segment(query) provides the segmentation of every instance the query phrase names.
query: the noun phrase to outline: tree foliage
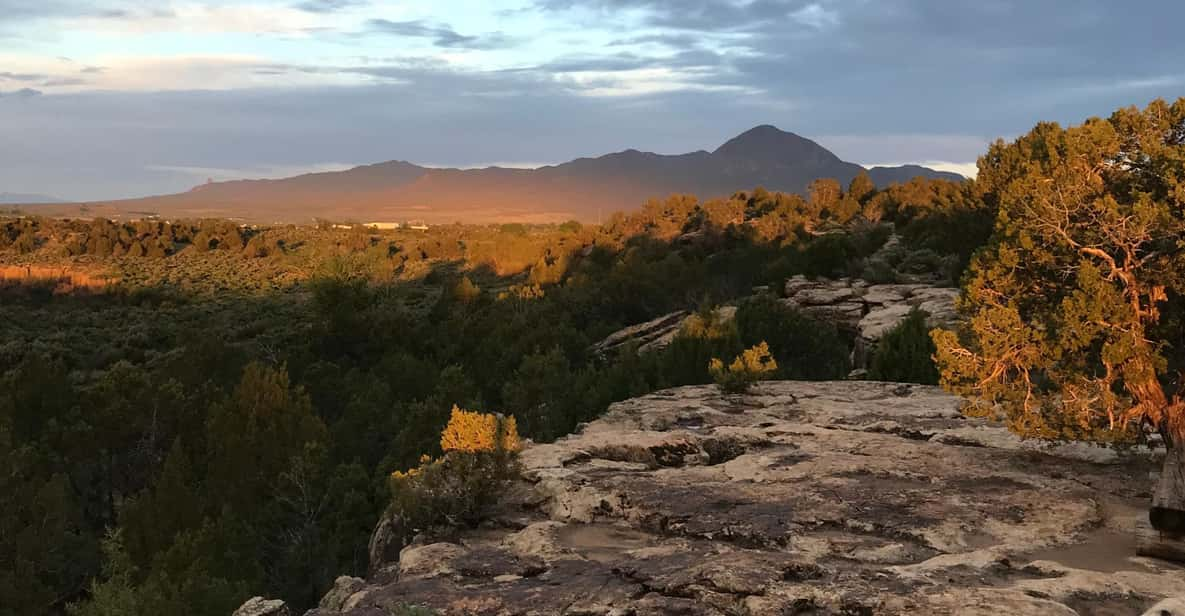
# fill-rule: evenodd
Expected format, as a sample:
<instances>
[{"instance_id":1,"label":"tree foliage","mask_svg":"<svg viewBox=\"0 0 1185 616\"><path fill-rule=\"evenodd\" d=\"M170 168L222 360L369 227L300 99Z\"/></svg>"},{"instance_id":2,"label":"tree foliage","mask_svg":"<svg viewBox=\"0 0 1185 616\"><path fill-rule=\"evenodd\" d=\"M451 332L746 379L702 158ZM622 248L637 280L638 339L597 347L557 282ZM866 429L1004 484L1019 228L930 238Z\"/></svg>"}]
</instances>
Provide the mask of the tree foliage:
<instances>
[{"instance_id":1,"label":"tree foliage","mask_svg":"<svg viewBox=\"0 0 1185 616\"><path fill-rule=\"evenodd\" d=\"M423 452L439 463L437 477L500 477L498 468L458 454L439 440L454 407L494 409L515 417L522 436L548 442L599 416L611 403L666 387L711 383L710 358L731 358L763 340L778 368L767 377L838 378L847 372L847 341L835 330L771 301L739 304L735 321L712 310L789 275L857 273L890 234L899 211L924 220L953 189L928 186L897 196L875 226L862 217L869 204L902 191L854 182L846 194L837 183L821 183L817 200L759 189L705 202L685 195L655 200L600 225L436 226L426 232L334 226L253 228L228 221L83 221L32 217L0 220L0 447L0 487L12 505L0 509L0 613L55 614L71 603L81 615L187 613L223 616L254 593L282 597L298 608L311 607L339 574L363 574L367 568L367 537L392 498L387 487L393 471L415 467ZM693 306L704 309L664 351L596 356L589 347L615 330ZM74 293L20 279L33 266L105 275L102 294ZM444 519L472 520L479 508L443 506ZM466 482L441 479L440 487L460 490Z\"/></svg>"},{"instance_id":2,"label":"tree foliage","mask_svg":"<svg viewBox=\"0 0 1185 616\"><path fill-rule=\"evenodd\" d=\"M904 382L932 385L938 384L939 376L933 357L936 349L929 333L930 328L927 324L927 313L915 307L903 321L884 335L878 342L869 371L869 377L874 380Z\"/></svg>"},{"instance_id":3,"label":"tree foliage","mask_svg":"<svg viewBox=\"0 0 1185 616\"><path fill-rule=\"evenodd\" d=\"M979 184L987 201L999 210L991 243L973 262L968 276L964 308L971 321L963 336L945 330L934 335L944 386L974 399L974 412L989 415L1002 408L1012 428L1024 435L1050 439L1115 439L1144 422L1185 443L1185 409L1171 365L1180 365L1181 347L1170 346L1164 325L1179 322L1180 298L1185 286L1185 98L1171 105L1158 100L1144 109L1123 108L1107 119L1093 119L1070 129L1044 122L1011 144L997 142L980 161Z\"/></svg>"}]
</instances>

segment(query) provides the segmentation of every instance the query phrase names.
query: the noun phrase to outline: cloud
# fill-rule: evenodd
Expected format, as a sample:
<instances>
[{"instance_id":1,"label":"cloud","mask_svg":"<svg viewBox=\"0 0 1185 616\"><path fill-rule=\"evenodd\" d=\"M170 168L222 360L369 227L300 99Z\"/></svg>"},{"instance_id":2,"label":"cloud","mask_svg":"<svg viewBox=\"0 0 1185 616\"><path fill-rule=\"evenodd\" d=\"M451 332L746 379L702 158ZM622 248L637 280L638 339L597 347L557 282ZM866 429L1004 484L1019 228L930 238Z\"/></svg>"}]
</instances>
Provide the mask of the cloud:
<instances>
[{"instance_id":1,"label":"cloud","mask_svg":"<svg viewBox=\"0 0 1185 616\"><path fill-rule=\"evenodd\" d=\"M976 162L959 163L944 161L923 161L919 164L941 171L947 171L957 173L968 178L976 178L979 170Z\"/></svg>"},{"instance_id":2,"label":"cloud","mask_svg":"<svg viewBox=\"0 0 1185 616\"><path fill-rule=\"evenodd\" d=\"M394 21L376 18L367 21L367 28L370 33L391 35L400 37L430 39L436 47L482 50L510 48L517 44L516 40L500 32L495 32L479 35L464 35L460 34L447 25L430 23L424 20Z\"/></svg>"},{"instance_id":3,"label":"cloud","mask_svg":"<svg viewBox=\"0 0 1185 616\"><path fill-rule=\"evenodd\" d=\"M307 0L293 5L293 7L306 12L322 14L338 12L344 10L357 8L369 5L369 0Z\"/></svg>"},{"instance_id":4,"label":"cloud","mask_svg":"<svg viewBox=\"0 0 1185 616\"><path fill-rule=\"evenodd\" d=\"M63 77L61 78L53 78L47 79L39 84L43 87L51 88L58 87L81 86L90 83L88 80L74 77Z\"/></svg>"},{"instance_id":5,"label":"cloud","mask_svg":"<svg viewBox=\"0 0 1185 616\"><path fill-rule=\"evenodd\" d=\"M0 0L0 25L25 21L59 18L80 18L100 20L121 20L137 14L163 15L169 12L167 8L153 8L147 9L131 0Z\"/></svg>"},{"instance_id":6,"label":"cloud","mask_svg":"<svg viewBox=\"0 0 1185 616\"><path fill-rule=\"evenodd\" d=\"M817 3L813 3L793 11L789 14L794 20L817 29L821 29L831 26L837 25L839 21L838 13L834 10L828 9Z\"/></svg>"},{"instance_id":7,"label":"cloud","mask_svg":"<svg viewBox=\"0 0 1185 616\"><path fill-rule=\"evenodd\" d=\"M40 90L29 88L23 88L12 91L0 91L0 98L5 98L26 99L40 96L44 93Z\"/></svg>"},{"instance_id":8,"label":"cloud","mask_svg":"<svg viewBox=\"0 0 1185 616\"><path fill-rule=\"evenodd\" d=\"M195 183L208 180L221 181L255 179L280 179L304 174L343 171L354 167L356 165L341 163L313 163L309 164L270 165L229 168L177 165L149 165L144 168L148 171L190 176Z\"/></svg>"},{"instance_id":9,"label":"cloud","mask_svg":"<svg viewBox=\"0 0 1185 616\"><path fill-rule=\"evenodd\" d=\"M190 0L153 7L131 1L103 7L87 7L60 11L50 14L58 27L67 31L145 35L168 33L185 33L215 35L235 33L286 35L300 35L321 25L324 16L292 6L278 6L257 0L243 0L239 2L217 2Z\"/></svg>"},{"instance_id":10,"label":"cloud","mask_svg":"<svg viewBox=\"0 0 1185 616\"><path fill-rule=\"evenodd\" d=\"M632 147L675 153L711 147L753 125L769 123L816 139L849 161L939 161L966 169L995 137L1020 134L1042 119L1071 123L1160 96L1174 98L1182 93L1185 3L1156 0L1154 10L1132 11L1110 0L894 0L504 0L466 3L465 13L444 2L362 2L335 0L0 0L0 91L6 92L1 123L0 184L38 177L46 193L73 185L72 198L182 189L194 180L181 167L269 169L337 161L363 163L397 157L457 166L492 161L556 161ZM44 89L34 104L17 104L15 91Z\"/></svg>"},{"instance_id":11,"label":"cloud","mask_svg":"<svg viewBox=\"0 0 1185 616\"><path fill-rule=\"evenodd\" d=\"M40 81L46 79L47 75L32 73L19 73L0 71L0 80L21 81L25 82Z\"/></svg>"}]
</instances>

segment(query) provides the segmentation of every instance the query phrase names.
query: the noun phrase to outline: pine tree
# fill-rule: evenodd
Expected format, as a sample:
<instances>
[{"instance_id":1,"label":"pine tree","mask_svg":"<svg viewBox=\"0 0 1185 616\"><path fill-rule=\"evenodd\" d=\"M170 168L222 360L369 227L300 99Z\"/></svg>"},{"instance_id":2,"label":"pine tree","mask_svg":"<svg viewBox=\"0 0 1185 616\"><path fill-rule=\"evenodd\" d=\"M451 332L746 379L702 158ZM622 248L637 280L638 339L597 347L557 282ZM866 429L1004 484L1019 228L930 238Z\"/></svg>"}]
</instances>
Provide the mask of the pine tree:
<instances>
[{"instance_id":1,"label":"pine tree","mask_svg":"<svg viewBox=\"0 0 1185 616\"><path fill-rule=\"evenodd\" d=\"M879 340L869 373L869 377L874 380L917 383L933 385L938 383L938 374L932 357L935 351L934 345L929 336L927 322L927 313L915 308L905 319Z\"/></svg>"},{"instance_id":2,"label":"pine tree","mask_svg":"<svg viewBox=\"0 0 1185 616\"><path fill-rule=\"evenodd\" d=\"M847 192L847 196L860 202L863 203L876 192L876 187L866 170L861 170L851 181Z\"/></svg>"},{"instance_id":3,"label":"pine tree","mask_svg":"<svg viewBox=\"0 0 1185 616\"><path fill-rule=\"evenodd\" d=\"M1053 439L1113 440L1131 438L1143 424L1161 432L1170 448L1153 505L1153 526L1185 533L1185 402L1168 366L1180 364L1182 349L1169 347L1165 323L1179 322L1185 270L1185 98L1171 105L1157 100L1144 109L1120 109L1107 120L1093 119L1071 129L1044 122L1010 145L998 141L980 161L978 180L990 205L1000 208L990 246L975 258L967 280L965 309L971 322L961 338L949 330L933 334L944 386L974 399L973 412L988 416L1002 408L1012 429L1025 436Z\"/></svg>"}]
</instances>

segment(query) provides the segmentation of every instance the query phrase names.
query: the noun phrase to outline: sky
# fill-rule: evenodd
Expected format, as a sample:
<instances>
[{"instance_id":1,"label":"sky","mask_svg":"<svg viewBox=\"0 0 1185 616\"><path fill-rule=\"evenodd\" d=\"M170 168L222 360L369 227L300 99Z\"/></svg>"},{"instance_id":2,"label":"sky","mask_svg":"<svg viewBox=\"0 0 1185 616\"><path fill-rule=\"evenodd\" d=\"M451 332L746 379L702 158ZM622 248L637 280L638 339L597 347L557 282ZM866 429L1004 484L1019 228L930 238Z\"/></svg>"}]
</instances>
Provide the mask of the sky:
<instances>
[{"instance_id":1,"label":"sky","mask_svg":"<svg viewBox=\"0 0 1185 616\"><path fill-rule=\"evenodd\" d=\"M42 193L80 201L178 192L206 180L283 176L397 159L435 166L535 166L632 148L667 153L711 149L752 126L769 123L816 140L847 160L864 164L920 163L971 174L976 159L995 138L1014 138L1042 120L1076 123L1124 106L1185 95L1185 2L1170 0L796 0L0 0L0 192Z\"/></svg>"}]
</instances>

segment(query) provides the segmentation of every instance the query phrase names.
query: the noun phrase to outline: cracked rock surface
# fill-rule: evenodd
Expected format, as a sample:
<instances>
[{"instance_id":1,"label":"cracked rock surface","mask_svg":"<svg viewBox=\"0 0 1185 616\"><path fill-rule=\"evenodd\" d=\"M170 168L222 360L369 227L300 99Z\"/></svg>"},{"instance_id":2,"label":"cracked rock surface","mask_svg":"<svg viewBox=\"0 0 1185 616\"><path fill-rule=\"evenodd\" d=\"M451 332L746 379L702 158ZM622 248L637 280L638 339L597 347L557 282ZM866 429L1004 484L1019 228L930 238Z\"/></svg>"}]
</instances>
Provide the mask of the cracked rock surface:
<instances>
[{"instance_id":1,"label":"cracked rock surface","mask_svg":"<svg viewBox=\"0 0 1185 616\"><path fill-rule=\"evenodd\" d=\"M1132 525L1146 512L1156 460L1145 451L1123 455L1085 446L1050 448L1017 440L1002 427L960 416L958 400L934 388L884 382L763 382L748 396L726 396L707 386L678 388L619 403L576 435L522 452L523 478L487 526L413 544L367 582L342 581L332 604L309 613L318 616L376 616L396 613L406 604L428 606L446 614L694 615L877 614L1137 615L1163 598L1185 595L1185 569L1135 555Z\"/></svg>"}]
</instances>

